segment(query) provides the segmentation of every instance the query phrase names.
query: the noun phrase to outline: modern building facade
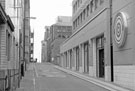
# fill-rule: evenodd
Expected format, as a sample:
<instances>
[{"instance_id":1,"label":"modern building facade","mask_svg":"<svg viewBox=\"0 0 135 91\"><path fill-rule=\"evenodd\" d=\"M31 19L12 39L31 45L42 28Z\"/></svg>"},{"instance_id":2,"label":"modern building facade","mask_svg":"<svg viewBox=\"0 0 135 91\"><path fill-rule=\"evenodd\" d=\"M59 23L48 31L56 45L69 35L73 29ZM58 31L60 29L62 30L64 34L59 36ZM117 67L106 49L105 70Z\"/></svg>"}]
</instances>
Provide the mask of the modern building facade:
<instances>
[{"instance_id":1,"label":"modern building facade","mask_svg":"<svg viewBox=\"0 0 135 91\"><path fill-rule=\"evenodd\" d=\"M135 1L133 0L127 0L129 1L121 0L73 0L72 4L73 6L73 13L72 17L73 25L73 34L66 40L61 44L60 49L61 60L60 65L65 68L66 68L83 73L87 74L92 77L101 79L130 89L135 90L135 72L134 53L135 55L134 49L135 51L134 40L135 36L134 35L135 31L134 33L135 12L134 13L135 5Z\"/></svg>"},{"instance_id":2,"label":"modern building facade","mask_svg":"<svg viewBox=\"0 0 135 91\"><path fill-rule=\"evenodd\" d=\"M69 38L69 37L72 33L72 28L71 17L67 16L58 16L57 21L56 23L50 26L51 40L51 62L53 62L55 64L59 64L60 50L60 45L65 39Z\"/></svg>"}]
</instances>

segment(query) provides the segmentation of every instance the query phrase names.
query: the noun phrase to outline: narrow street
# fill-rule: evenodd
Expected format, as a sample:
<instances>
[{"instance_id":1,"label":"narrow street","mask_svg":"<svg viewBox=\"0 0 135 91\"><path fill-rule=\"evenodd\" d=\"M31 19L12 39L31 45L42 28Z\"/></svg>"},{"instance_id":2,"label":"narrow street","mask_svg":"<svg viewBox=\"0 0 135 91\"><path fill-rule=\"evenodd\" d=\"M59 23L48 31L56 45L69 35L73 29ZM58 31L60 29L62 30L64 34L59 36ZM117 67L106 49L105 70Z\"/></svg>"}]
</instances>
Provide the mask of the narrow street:
<instances>
[{"instance_id":1,"label":"narrow street","mask_svg":"<svg viewBox=\"0 0 135 91\"><path fill-rule=\"evenodd\" d=\"M23 79L21 83L21 85L20 89L17 89L17 91L109 91L101 87L95 85L91 83L85 81L73 76L61 71L57 70L54 66L54 65L46 63L38 63L34 64L30 64L28 71L27 70L26 75Z\"/></svg>"}]
</instances>

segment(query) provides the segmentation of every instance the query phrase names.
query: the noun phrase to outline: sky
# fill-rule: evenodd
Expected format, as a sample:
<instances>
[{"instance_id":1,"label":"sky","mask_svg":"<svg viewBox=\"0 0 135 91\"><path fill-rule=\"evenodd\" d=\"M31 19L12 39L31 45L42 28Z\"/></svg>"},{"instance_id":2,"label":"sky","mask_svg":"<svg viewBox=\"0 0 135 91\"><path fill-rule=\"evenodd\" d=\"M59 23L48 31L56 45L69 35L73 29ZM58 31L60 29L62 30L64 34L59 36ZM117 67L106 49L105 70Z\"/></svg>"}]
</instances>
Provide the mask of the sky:
<instances>
[{"instance_id":1,"label":"sky","mask_svg":"<svg viewBox=\"0 0 135 91\"><path fill-rule=\"evenodd\" d=\"M30 0L30 16L32 17L36 17L36 19L31 19L31 31L35 30L34 31L34 58L37 58L40 63L41 59L41 42L44 38L45 26L50 26L56 22L57 16L72 16L72 0Z\"/></svg>"}]
</instances>

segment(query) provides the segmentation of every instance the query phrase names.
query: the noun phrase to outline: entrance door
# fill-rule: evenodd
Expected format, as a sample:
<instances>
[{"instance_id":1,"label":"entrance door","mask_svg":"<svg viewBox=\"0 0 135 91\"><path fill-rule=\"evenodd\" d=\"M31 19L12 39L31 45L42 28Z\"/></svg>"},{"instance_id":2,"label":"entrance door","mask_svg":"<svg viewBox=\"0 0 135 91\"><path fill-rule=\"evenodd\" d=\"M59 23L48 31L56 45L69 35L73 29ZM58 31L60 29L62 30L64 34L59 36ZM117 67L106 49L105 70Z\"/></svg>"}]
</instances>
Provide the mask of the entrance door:
<instances>
[{"instance_id":1,"label":"entrance door","mask_svg":"<svg viewBox=\"0 0 135 91\"><path fill-rule=\"evenodd\" d=\"M99 49L99 77L104 77L104 49Z\"/></svg>"}]
</instances>

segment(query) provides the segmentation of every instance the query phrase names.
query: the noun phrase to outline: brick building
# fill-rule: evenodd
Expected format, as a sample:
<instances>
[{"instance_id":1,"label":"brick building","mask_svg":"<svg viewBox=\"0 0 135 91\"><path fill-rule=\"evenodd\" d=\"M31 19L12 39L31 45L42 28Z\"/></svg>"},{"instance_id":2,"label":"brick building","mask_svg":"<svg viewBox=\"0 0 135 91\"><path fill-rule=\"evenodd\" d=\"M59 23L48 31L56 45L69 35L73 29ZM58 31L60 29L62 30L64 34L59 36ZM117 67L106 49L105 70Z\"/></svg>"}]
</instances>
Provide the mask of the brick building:
<instances>
[{"instance_id":1,"label":"brick building","mask_svg":"<svg viewBox=\"0 0 135 91\"><path fill-rule=\"evenodd\" d=\"M72 34L72 30L71 17L65 16L58 16L57 21L56 23L50 26L50 30L51 42L51 62L55 63L53 64L58 64L59 62L59 57L60 49L60 45L65 39L70 38L68 37Z\"/></svg>"}]
</instances>

